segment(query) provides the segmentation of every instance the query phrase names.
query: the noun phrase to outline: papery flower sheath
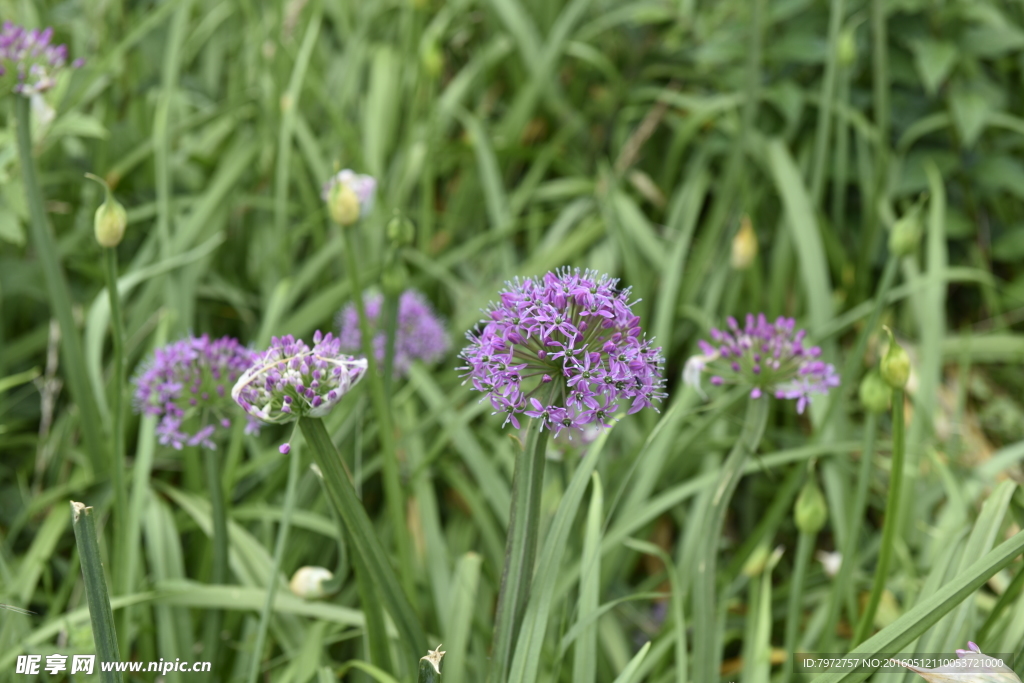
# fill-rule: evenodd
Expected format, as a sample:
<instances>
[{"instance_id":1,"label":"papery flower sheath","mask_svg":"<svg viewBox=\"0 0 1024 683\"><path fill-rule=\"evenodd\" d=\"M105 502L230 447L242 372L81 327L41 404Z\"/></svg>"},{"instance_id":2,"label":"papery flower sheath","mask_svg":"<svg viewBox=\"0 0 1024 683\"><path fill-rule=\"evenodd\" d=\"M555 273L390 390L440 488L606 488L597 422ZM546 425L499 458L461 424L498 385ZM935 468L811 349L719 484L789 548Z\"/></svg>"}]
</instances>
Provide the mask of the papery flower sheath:
<instances>
[{"instance_id":1,"label":"papery flower sheath","mask_svg":"<svg viewBox=\"0 0 1024 683\"><path fill-rule=\"evenodd\" d=\"M53 87L56 83L56 75L66 66L68 55L67 46L51 44L54 29L48 28L41 31L37 29L30 30L6 20L0 33L0 84L4 92L9 86L12 92L28 96L36 95ZM82 65L82 60L75 60L71 66L76 69Z\"/></svg>"},{"instance_id":2,"label":"papery flower sheath","mask_svg":"<svg viewBox=\"0 0 1024 683\"><path fill-rule=\"evenodd\" d=\"M929 669L915 666L905 662L901 663L931 683L1021 683L1021 679L998 657L984 654L975 643L969 641L967 650L956 649L958 659L944 666Z\"/></svg>"},{"instance_id":3,"label":"papery flower sheath","mask_svg":"<svg viewBox=\"0 0 1024 683\"><path fill-rule=\"evenodd\" d=\"M710 333L713 344L703 340L699 342L702 354L689 358L684 369L684 382L695 387L700 394L700 376L705 371L711 372L710 383L714 385L736 384L750 387L750 398L760 398L766 393L781 399L797 400L797 412L802 414L813 393L826 394L830 388L838 386L841 381L833 366L820 360L821 351L820 347L804 345L806 331L796 331L794 319L780 317L773 323L769 322L764 314L748 314L743 329L733 317L729 317L727 330L712 329Z\"/></svg>"},{"instance_id":4,"label":"papery flower sheath","mask_svg":"<svg viewBox=\"0 0 1024 683\"><path fill-rule=\"evenodd\" d=\"M238 379L231 392L232 398L250 415L264 422L277 424L295 421L300 417L321 417L327 414L362 377L367 370L367 361L350 356L341 352L340 340L329 333L323 335L318 330L313 336L314 344L312 350L306 343L291 336L274 337L270 347L256 357L251 367Z\"/></svg>"},{"instance_id":5,"label":"papery flower sheath","mask_svg":"<svg viewBox=\"0 0 1024 683\"><path fill-rule=\"evenodd\" d=\"M186 445L215 449L214 435L218 429L228 429L231 425L232 406L228 390L253 362L256 353L229 337L211 340L207 334L199 337L190 336L157 349L134 379L136 411L161 418L155 430L160 443L178 449ZM245 430L249 433L258 432L258 423L250 419Z\"/></svg>"},{"instance_id":6,"label":"papery flower sheath","mask_svg":"<svg viewBox=\"0 0 1024 683\"><path fill-rule=\"evenodd\" d=\"M460 368L476 390L484 392L497 413L506 413L506 422L519 429L519 414L543 420L541 426L557 432L593 425L608 427L611 417L623 403L629 415L651 406L665 396L661 350L644 338L639 319L631 310L630 289L616 290L617 280L592 272L565 268L537 278L515 279L500 294L500 301L492 305L480 329L467 333L470 343L460 354L466 365Z\"/></svg>"},{"instance_id":7,"label":"papery flower sheath","mask_svg":"<svg viewBox=\"0 0 1024 683\"><path fill-rule=\"evenodd\" d=\"M414 289L408 289L399 296L395 337L393 371L395 376L404 376L415 359L432 364L441 359L451 346L442 320L437 316L424 296ZM383 363L386 347L386 335L381 317L384 299L381 293L364 293L363 298L365 311L373 337L373 350L375 358L379 363ZM358 313L354 303L350 303L338 314L339 337L342 349L358 356L362 356L361 335Z\"/></svg>"}]
</instances>

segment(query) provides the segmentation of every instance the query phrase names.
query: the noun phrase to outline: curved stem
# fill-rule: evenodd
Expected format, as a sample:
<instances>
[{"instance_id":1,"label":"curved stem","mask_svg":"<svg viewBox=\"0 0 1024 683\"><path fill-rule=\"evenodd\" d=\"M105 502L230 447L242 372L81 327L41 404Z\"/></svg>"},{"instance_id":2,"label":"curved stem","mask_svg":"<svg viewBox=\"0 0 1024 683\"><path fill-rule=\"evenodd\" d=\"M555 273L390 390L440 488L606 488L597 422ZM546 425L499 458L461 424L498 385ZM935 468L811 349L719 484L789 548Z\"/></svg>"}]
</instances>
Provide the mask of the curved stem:
<instances>
[{"instance_id":1,"label":"curved stem","mask_svg":"<svg viewBox=\"0 0 1024 683\"><path fill-rule=\"evenodd\" d=\"M401 485L388 399L374 353L373 339L363 300L357 259L351 234L353 227L341 229L347 260L352 296L359 317L361 342L368 364L367 377L370 387L371 398L378 423L378 436L381 448L382 470L386 506L402 570L399 575L407 597L411 600L414 592L412 582L412 558L404 514L405 501Z\"/></svg>"},{"instance_id":2,"label":"curved stem","mask_svg":"<svg viewBox=\"0 0 1024 683\"><path fill-rule=\"evenodd\" d=\"M767 421L769 400L765 398L748 399L747 409L741 434L728 456L721 470L706 514L703 538L697 553L693 587L693 602L695 623L694 636L694 668L692 680L704 683L718 683L721 656L717 619L716 580L716 564L719 541L723 528L728 505L742 475L744 462L755 451L763 435Z\"/></svg>"},{"instance_id":3,"label":"curved stem","mask_svg":"<svg viewBox=\"0 0 1024 683\"><path fill-rule=\"evenodd\" d=\"M538 543L540 510L548 435L541 432L543 419L532 419L527 427L526 444L517 454L513 478L512 499L503 570L498 601L491 659L490 683L504 683L529 597ZM548 404L557 391L557 387L551 387Z\"/></svg>"},{"instance_id":4,"label":"curved stem","mask_svg":"<svg viewBox=\"0 0 1024 683\"><path fill-rule=\"evenodd\" d=\"M29 208L32 244L40 261L53 313L60 324L64 366L70 391L80 416L79 422L86 448L95 474L99 475L105 472L103 437L101 430L102 420L90 387L82 344L74 319L68 284L63 270L55 237L46 217L43 197L39 186L32 152L30 103L28 98L18 95L13 95L18 153L26 201Z\"/></svg>"},{"instance_id":5,"label":"curved stem","mask_svg":"<svg viewBox=\"0 0 1024 683\"><path fill-rule=\"evenodd\" d=\"M864 428L864 443L853 505L850 515L849 526L841 552L842 560L833 585L825 627L822 632L820 647L821 652L831 652L842 601L844 596L851 609L849 617L852 622L856 620L855 601L850 580L854 566L861 528L866 506L876 439L877 414L868 411Z\"/></svg>"},{"instance_id":6,"label":"curved stem","mask_svg":"<svg viewBox=\"0 0 1024 683\"><path fill-rule=\"evenodd\" d=\"M262 609L247 679L248 683L255 683L260 673L262 657L271 613L277 588L280 581L279 574L290 528L291 518L295 506L296 492L299 470L299 449L293 446L290 453L289 469L283 511L276 541L272 567L268 582L266 599Z\"/></svg>"},{"instance_id":7,"label":"curved stem","mask_svg":"<svg viewBox=\"0 0 1024 683\"><path fill-rule=\"evenodd\" d=\"M888 493L881 546L873 584L868 604L858 623L851 646L855 647L865 640L871 629L884 587L899 528L898 512L902 486L905 450L904 427L904 390L894 390L892 398L893 444L890 484Z\"/></svg>"}]
</instances>

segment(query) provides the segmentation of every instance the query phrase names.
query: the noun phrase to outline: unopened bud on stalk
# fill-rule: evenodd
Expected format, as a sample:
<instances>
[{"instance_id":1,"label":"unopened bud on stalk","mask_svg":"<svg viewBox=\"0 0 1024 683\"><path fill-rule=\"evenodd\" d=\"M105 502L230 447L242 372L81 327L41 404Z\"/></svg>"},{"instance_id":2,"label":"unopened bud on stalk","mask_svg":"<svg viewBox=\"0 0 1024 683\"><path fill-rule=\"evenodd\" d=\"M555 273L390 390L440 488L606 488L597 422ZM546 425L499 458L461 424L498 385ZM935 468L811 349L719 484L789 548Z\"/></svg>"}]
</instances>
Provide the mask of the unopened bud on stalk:
<instances>
[{"instance_id":1,"label":"unopened bud on stalk","mask_svg":"<svg viewBox=\"0 0 1024 683\"><path fill-rule=\"evenodd\" d=\"M750 267L758 253L758 241L749 216L744 215L741 221L741 227L732 241L730 264L735 270L744 270Z\"/></svg>"},{"instance_id":2,"label":"unopened bud on stalk","mask_svg":"<svg viewBox=\"0 0 1024 683\"><path fill-rule=\"evenodd\" d=\"M292 593L301 598L310 599L319 599L326 596L327 592L324 588L324 584L330 581L333 577L332 572L325 568L313 566L303 566L296 571L289 584Z\"/></svg>"},{"instance_id":3,"label":"unopened bud on stalk","mask_svg":"<svg viewBox=\"0 0 1024 683\"><path fill-rule=\"evenodd\" d=\"M395 214L387 224L386 229L386 235L389 241L395 246L406 246L412 244L415 238L415 227L411 220L396 210Z\"/></svg>"},{"instance_id":4,"label":"unopened bud on stalk","mask_svg":"<svg viewBox=\"0 0 1024 683\"><path fill-rule=\"evenodd\" d=\"M888 351L881 361L880 366L881 377L894 389L902 389L906 386L910 372L910 361L909 356L905 349L898 345L891 330L886 327L890 340Z\"/></svg>"},{"instance_id":5,"label":"unopened bud on stalk","mask_svg":"<svg viewBox=\"0 0 1024 683\"><path fill-rule=\"evenodd\" d=\"M346 185L338 184L332 187L328 200L328 206L331 217L334 222L342 226L348 226L353 224L360 218L360 205L358 197L354 190Z\"/></svg>"},{"instance_id":6,"label":"unopened bud on stalk","mask_svg":"<svg viewBox=\"0 0 1024 683\"><path fill-rule=\"evenodd\" d=\"M828 510L826 501L822 492L812 476L803 487L796 501L794 512L796 526L802 533L817 534L825 524L828 517Z\"/></svg>"},{"instance_id":7,"label":"unopened bud on stalk","mask_svg":"<svg viewBox=\"0 0 1024 683\"><path fill-rule=\"evenodd\" d=\"M919 202L894 223L891 230L888 244L890 252L896 256L901 257L912 255L917 249L921 239L923 230L920 215L922 206Z\"/></svg>"},{"instance_id":8,"label":"unopened bud on stalk","mask_svg":"<svg viewBox=\"0 0 1024 683\"><path fill-rule=\"evenodd\" d=\"M102 179L88 172L85 176L103 185L106 195L105 201L97 209L94 216L94 233L97 241L103 248L114 248L122 241L127 224L127 216L125 208L114 198L107 183Z\"/></svg>"},{"instance_id":9,"label":"unopened bud on stalk","mask_svg":"<svg viewBox=\"0 0 1024 683\"><path fill-rule=\"evenodd\" d=\"M848 27L840 32L836 48L836 53L837 59L840 65L846 67L851 65L855 62L857 55L856 41L852 27Z\"/></svg>"},{"instance_id":10,"label":"unopened bud on stalk","mask_svg":"<svg viewBox=\"0 0 1024 683\"><path fill-rule=\"evenodd\" d=\"M865 410L874 413L881 413L888 409L891 399L892 390L878 371L873 369L866 374L859 387L859 399Z\"/></svg>"}]
</instances>

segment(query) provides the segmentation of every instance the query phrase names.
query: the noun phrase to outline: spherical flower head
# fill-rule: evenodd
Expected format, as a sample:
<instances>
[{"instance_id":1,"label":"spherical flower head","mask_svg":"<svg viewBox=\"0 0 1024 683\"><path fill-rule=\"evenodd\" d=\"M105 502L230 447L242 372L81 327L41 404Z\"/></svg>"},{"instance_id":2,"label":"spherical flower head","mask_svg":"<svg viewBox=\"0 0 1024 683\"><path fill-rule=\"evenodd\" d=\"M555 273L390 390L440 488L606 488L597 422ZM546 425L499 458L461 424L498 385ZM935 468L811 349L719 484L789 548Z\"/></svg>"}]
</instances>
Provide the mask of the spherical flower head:
<instances>
[{"instance_id":1,"label":"spherical flower head","mask_svg":"<svg viewBox=\"0 0 1024 683\"><path fill-rule=\"evenodd\" d=\"M429 364L439 361L451 347L442 319L438 317L424 296L414 289L408 289L399 296L393 362L393 376L398 377L405 376L414 361L419 360ZM363 297L364 308L372 335L374 356L378 363L383 363L387 340L383 318L384 296L376 292L364 292ZM341 349L362 357L362 337L357 309L355 303L349 303L338 315L337 322Z\"/></svg>"},{"instance_id":2,"label":"spherical flower head","mask_svg":"<svg viewBox=\"0 0 1024 683\"><path fill-rule=\"evenodd\" d=\"M781 317L771 324L763 314L748 314L743 328L730 316L726 330L711 329L712 344L703 340L699 342L702 354L690 358L684 370L684 381L700 390L699 381L702 372L707 369L713 373L710 379L712 385L736 384L750 387L750 397L756 399L769 393L780 399L797 400L797 412L802 414L813 393L826 394L830 388L838 386L840 379L833 366L820 360L821 351L819 347L804 345L805 330L795 330L795 320Z\"/></svg>"},{"instance_id":3,"label":"spherical flower head","mask_svg":"<svg viewBox=\"0 0 1024 683\"><path fill-rule=\"evenodd\" d=\"M200 337L190 336L157 349L134 379L136 412L161 418L156 430L160 443L179 450L186 445L217 449L213 437L218 431L230 429L233 409L228 393L231 386L252 364L255 354L231 337L211 340L207 334ZM258 432L258 423L250 419L246 429L247 433Z\"/></svg>"},{"instance_id":4,"label":"spherical flower head","mask_svg":"<svg viewBox=\"0 0 1024 683\"><path fill-rule=\"evenodd\" d=\"M323 335L318 330L314 336L314 345L312 349L303 341L294 339L291 335L273 338L270 347L255 358L253 364L238 380L231 391L231 396L249 415L267 423L277 424L295 421L300 417L321 417L327 414L364 375L367 367L366 360L352 357L341 352L340 340L330 333Z\"/></svg>"},{"instance_id":5,"label":"spherical flower head","mask_svg":"<svg viewBox=\"0 0 1024 683\"><path fill-rule=\"evenodd\" d=\"M5 21L0 32L0 92L5 92L9 88L12 92L26 96L36 95L53 87L56 83L56 78L67 62L67 45L52 45L53 29L47 28L41 31L37 29L28 30L9 21ZM80 59L72 63L72 68L78 68L83 63Z\"/></svg>"},{"instance_id":6,"label":"spherical flower head","mask_svg":"<svg viewBox=\"0 0 1024 683\"><path fill-rule=\"evenodd\" d=\"M490 307L482 328L467 334L470 343L461 353L466 378L476 390L484 392L497 413L506 413L506 422L519 429L519 414L541 420L541 427L558 433L565 429L577 430L591 424L606 428L622 403L631 415L664 398L663 357L644 337L638 317L631 312L630 290L616 290L617 281L591 271L563 269L537 278L515 279L500 294L500 301Z\"/></svg>"},{"instance_id":7,"label":"spherical flower head","mask_svg":"<svg viewBox=\"0 0 1024 683\"><path fill-rule=\"evenodd\" d=\"M374 195L377 183L373 177L356 173L349 169L344 169L333 176L323 185L322 198L327 204L332 220L343 226L350 226L366 216L372 210Z\"/></svg>"}]
</instances>

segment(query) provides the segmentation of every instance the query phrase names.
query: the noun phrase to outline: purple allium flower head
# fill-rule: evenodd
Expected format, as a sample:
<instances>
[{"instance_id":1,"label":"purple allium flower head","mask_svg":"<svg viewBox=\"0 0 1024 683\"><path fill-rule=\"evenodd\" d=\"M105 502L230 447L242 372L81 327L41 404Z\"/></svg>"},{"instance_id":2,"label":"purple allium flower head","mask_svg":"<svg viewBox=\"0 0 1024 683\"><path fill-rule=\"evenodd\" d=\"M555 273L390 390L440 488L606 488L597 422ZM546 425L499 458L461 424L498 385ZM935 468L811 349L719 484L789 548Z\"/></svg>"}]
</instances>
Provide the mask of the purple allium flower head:
<instances>
[{"instance_id":1,"label":"purple allium flower head","mask_svg":"<svg viewBox=\"0 0 1024 683\"><path fill-rule=\"evenodd\" d=\"M67 45L55 45L50 42L53 36L53 28L27 30L23 27L5 20L0 35L0 91L8 89L8 81L13 92L29 96L42 92L54 86L56 82L56 75L67 63ZM72 64L73 69L82 66L82 60L75 60Z\"/></svg>"},{"instance_id":2,"label":"purple allium flower head","mask_svg":"<svg viewBox=\"0 0 1024 683\"><path fill-rule=\"evenodd\" d=\"M277 424L294 421L303 416L322 417L363 377L367 367L367 361L341 353L340 340L330 333L323 335L318 330L313 336L314 344L312 350L304 341L295 339L290 335L273 338L270 348L256 356L252 366L238 379L231 392L232 398L250 415L264 422Z\"/></svg>"},{"instance_id":3,"label":"purple allium flower head","mask_svg":"<svg viewBox=\"0 0 1024 683\"><path fill-rule=\"evenodd\" d=\"M556 433L589 425L608 426L621 401L630 415L664 398L661 351L643 337L638 316L632 314L629 289L616 290L617 281L590 271L565 268L537 278L515 279L500 294L500 303L492 304L481 330L466 334L471 343L460 353L467 365L461 368L475 389L486 393L496 413L506 413L506 421L519 429L518 414L541 419L542 424Z\"/></svg>"},{"instance_id":4,"label":"purple allium flower head","mask_svg":"<svg viewBox=\"0 0 1024 683\"><path fill-rule=\"evenodd\" d=\"M408 289L399 296L393 365L393 372L396 377L404 376L415 359L433 363L441 359L449 349L450 343L442 320L437 316L424 296L414 289ZM378 362L383 363L386 347L386 335L381 318L384 298L382 294L366 292L363 296L364 308L373 336L374 356ZM338 315L339 338L343 350L362 356L361 333L357 309L354 303L350 303Z\"/></svg>"},{"instance_id":5,"label":"purple allium flower head","mask_svg":"<svg viewBox=\"0 0 1024 683\"><path fill-rule=\"evenodd\" d=\"M327 204L333 219L341 225L351 225L368 214L372 210L377 181L371 176L356 173L350 169L345 169L332 176L322 187L322 198ZM351 190L352 194L347 194L346 190Z\"/></svg>"},{"instance_id":6,"label":"purple allium flower head","mask_svg":"<svg viewBox=\"0 0 1024 683\"><path fill-rule=\"evenodd\" d=\"M230 388L253 362L255 354L230 336L214 340L205 335L199 337L190 336L157 349L133 381L135 388L135 405L137 412L160 417L156 432L161 443L179 450L185 445L216 449L213 437L217 430L230 428L229 411L233 409L228 395ZM247 433L258 432L259 424L251 418L246 428Z\"/></svg>"},{"instance_id":7,"label":"purple allium flower head","mask_svg":"<svg viewBox=\"0 0 1024 683\"><path fill-rule=\"evenodd\" d=\"M689 358L683 372L684 381L699 390L700 373L709 368L713 373L710 380L712 385L735 384L750 386L750 396L756 399L768 393L779 399L796 399L798 413L803 413L812 393L826 394L830 388L838 386L841 381L833 366L820 360L821 350L818 346L804 346L805 330L795 331L794 319L780 317L773 323L769 322L764 314L748 314L743 328L730 316L727 330L711 329L712 344L703 340L699 342L702 354Z\"/></svg>"}]
</instances>

